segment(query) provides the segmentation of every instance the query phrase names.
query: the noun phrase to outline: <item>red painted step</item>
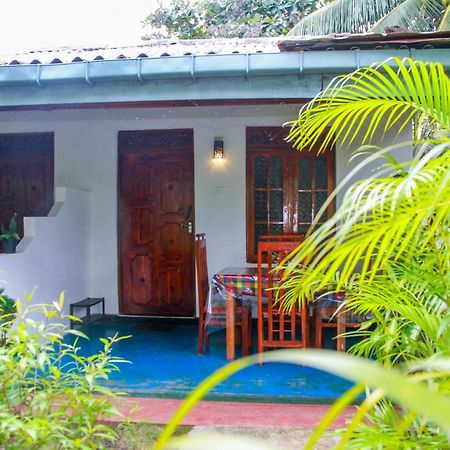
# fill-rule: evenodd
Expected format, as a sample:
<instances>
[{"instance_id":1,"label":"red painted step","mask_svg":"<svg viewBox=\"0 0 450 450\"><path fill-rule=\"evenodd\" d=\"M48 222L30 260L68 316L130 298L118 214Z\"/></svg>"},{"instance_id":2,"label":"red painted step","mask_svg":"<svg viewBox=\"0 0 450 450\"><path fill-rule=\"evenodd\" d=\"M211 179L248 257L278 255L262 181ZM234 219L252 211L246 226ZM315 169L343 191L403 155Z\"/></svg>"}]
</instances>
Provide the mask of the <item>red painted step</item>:
<instances>
[{"instance_id":1,"label":"red painted step","mask_svg":"<svg viewBox=\"0 0 450 450\"><path fill-rule=\"evenodd\" d=\"M182 422L183 425L222 425L248 427L302 428L315 428L330 407L330 405L289 404L255 403L203 401L198 403ZM130 416L133 421L148 421L155 424L167 424L182 402L182 400L138 397L131 397L125 399L121 399L118 408L125 416ZM350 407L336 421L331 428L343 427L345 420L352 416L355 411L355 407Z\"/></svg>"}]
</instances>

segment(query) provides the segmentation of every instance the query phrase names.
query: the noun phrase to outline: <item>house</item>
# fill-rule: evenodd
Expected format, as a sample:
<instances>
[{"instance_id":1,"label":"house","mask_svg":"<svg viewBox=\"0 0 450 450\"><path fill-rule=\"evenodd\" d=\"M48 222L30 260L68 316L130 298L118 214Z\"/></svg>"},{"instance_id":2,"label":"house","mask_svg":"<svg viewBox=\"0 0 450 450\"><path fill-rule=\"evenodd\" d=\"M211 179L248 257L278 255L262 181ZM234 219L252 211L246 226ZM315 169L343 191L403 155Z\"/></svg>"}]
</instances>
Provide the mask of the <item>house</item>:
<instances>
[{"instance_id":1,"label":"house","mask_svg":"<svg viewBox=\"0 0 450 450\"><path fill-rule=\"evenodd\" d=\"M294 152L284 140L287 130L281 126L296 117L300 107L319 92L335 76L396 56L441 62L450 69L450 33L413 34L333 36L311 39L225 39L194 41L152 41L135 47L74 49L64 48L0 56L0 222L6 222L15 210L26 219L19 229L24 236L16 254L0 254L0 269L9 295L20 296L36 287L35 301L51 301L64 289L68 303L87 297L105 297L107 313L193 317L196 313L193 248L194 233L205 232L208 240L209 269L213 273L223 267L254 262L255 244L260 234L305 231L332 188L351 170L348 161L351 149L338 144L332 153ZM392 142L397 133L390 129L377 143ZM224 158L216 161L212 158L215 147L223 147ZM412 149L404 147L397 156L407 159Z\"/></svg>"}]
</instances>

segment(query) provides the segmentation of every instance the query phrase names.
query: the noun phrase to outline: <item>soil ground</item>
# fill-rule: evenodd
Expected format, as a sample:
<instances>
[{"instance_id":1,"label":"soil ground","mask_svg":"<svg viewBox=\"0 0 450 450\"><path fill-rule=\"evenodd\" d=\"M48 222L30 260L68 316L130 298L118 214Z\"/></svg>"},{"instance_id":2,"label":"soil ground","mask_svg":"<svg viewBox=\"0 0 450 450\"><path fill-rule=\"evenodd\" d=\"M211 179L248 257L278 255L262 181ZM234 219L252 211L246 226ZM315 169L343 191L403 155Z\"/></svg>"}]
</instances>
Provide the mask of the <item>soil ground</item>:
<instances>
[{"instance_id":1,"label":"soil ground","mask_svg":"<svg viewBox=\"0 0 450 450\"><path fill-rule=\"evenodd\" d=\"M264 450L298 450L303 448L312 431L311 429L299 428L278 428L256 427L214 426L210 426L198 425L200 426L189 427L183 426L178 430L177 435L187 435L193 438L204 438L211 434L215 434L214 443L209 448L219 450L226 440L217 439L217 435L225 435L230 437L249 438L253 441L253 448ZM106 446L112 450L151 450L152 447L162 429L161 426L144 423L133 423L117 425L116 429L120 439L113 445ZM338 436L331 431L326 433L316 446L315 449L320 450L326 450L334 448L338 442ZM228 443L228 448L233 448L237 450L239 447L239 443Z\"/></svg>"},{"instance_id":2,"label":"soil ground","mask_svg":"<svg viewBox=\"0 0 450 450\"><path fill-rule=\"evenodd\" d=\"M243 437L249 437L261 442L261 448L277 450L298 450L304 448L306 442L313 430L309 429L295 428L283 428L229 427L205 426L195 426L189 433L190 436L208 433L215 433ZM337 444L339 440L338 436L334 432L329 432L324 437L316 446L315 449L320 450L324 450L334 448Z\"/></svg>"}]
</instances>

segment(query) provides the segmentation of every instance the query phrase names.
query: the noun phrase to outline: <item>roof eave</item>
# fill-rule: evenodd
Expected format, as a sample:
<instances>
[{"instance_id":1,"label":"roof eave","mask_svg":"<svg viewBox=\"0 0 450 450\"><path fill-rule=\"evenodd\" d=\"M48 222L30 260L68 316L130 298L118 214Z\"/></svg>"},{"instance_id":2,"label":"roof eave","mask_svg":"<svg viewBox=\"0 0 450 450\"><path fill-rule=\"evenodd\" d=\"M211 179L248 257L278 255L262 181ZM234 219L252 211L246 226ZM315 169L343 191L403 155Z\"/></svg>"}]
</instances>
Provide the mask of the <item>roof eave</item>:
<instances>
[{"instance_id":1,"label":"roof eave","mask_svg":"<svg viewBox=\"0 0 450 450\"><path fill-rule=\"evenodd\" d=\"M355 50L222 55L194 56L95 61L61 64L4 66L0 67L0 108L30 108L57 105L90 105L116 103L151 102L196 101L274 99L278 101L313 98L332 77L394 57L411 57L415 59L442 63L446 70L450 70L450 52L441 49L367 50Z\"/></svg>"},{"instance_id":2,"label":"roof eave","mask_svg":"<svg viewBox=\"0 0 450 450\"><path fill-rule=\"evenodd\" d=\"M33 84L43 86L64 83L94 83L112 81L133 81L144 83L149 80L163 80L190 79L194 81L200 78L241 77L245 78L263 76L344 73L396 56L400 58L409 57L420 60L433 61L442 63L446 69L450 69L450 51L442 49L395 49L363 50L355 49L352 50L303 52L190 56L95 61L58 64L48 64L0 66L0 86L27 85Z\"/></svg>"}]
</instances>

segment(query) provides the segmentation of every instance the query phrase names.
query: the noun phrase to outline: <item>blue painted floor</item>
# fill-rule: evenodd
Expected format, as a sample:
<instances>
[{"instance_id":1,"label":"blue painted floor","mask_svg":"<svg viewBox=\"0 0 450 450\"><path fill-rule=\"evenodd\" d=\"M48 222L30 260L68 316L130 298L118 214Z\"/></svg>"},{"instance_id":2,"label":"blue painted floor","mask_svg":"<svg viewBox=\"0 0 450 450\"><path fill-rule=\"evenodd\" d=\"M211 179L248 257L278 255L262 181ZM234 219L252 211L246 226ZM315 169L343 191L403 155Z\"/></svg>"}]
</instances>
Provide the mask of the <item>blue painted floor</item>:
<instances>
[{"instance_id":1,"label":"blue painted floor","mask_svg":"<svg viewBox=\"0 0 450 450\"><path fill-rule=\"evenodd\" d=\"M133 364L120 364L121 371L112 374L110 379L105 383L110 387L137 396L183 398L201 381L226 363L225 354L225 336L223 332L218 332L211 335L209 348L203 356L197 356L197 328L193 321L157 321L150 319L113 318L109 317L81 328L89 337L90 341L80 340L82 355L98 352L101 347L98 338L109 337L117 333L121 335L132 335L132 338L120 342L116 345L114 354L128 360ZM212 390L206 399L215 400L234 400L300 403L330 403L351 386L349 382L317 370L295 365L276 363L268 363L261 366L257 365L246 369L235 375Z\"/></svg>"}]
</instances>

